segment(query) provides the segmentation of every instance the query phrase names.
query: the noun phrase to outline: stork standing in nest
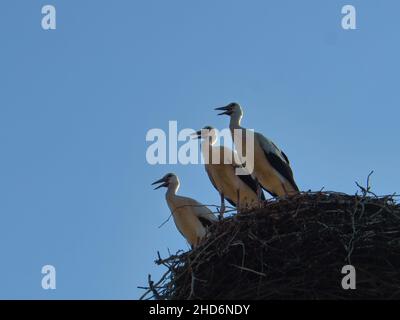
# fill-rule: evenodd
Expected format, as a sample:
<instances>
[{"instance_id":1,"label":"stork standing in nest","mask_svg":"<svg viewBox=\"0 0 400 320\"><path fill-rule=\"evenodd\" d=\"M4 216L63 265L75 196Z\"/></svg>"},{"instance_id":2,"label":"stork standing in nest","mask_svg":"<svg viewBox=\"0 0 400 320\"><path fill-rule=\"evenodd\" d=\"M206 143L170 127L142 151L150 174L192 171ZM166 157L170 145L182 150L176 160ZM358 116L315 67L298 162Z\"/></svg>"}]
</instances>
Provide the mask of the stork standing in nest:
<instances>
[{"instance_id":1,"label":"stork standing in nest","mask_svg":"<svg viewBox=\"0 0 400 320\"><path fill-rule=\"evenodd\" d=\"M215 146L217 139L217 134L215 129L211 126L207 126L196 132L193 136L203 140L201 144L201 149L205 164L205 169L212 184L219 193L221 198L220 217L222 217L225 211L225 198L231 205L241 209L254 206L259 203L259 200L265 200L262 190L260 195L257 194L257 183L250 174L237 175L236 170L240 165L237 157L237 153L233 150L224 146Z\"/></svg>"},{"instance_id":2,"label":"stork standing in nest","mask_svg":"<svg viewBox=\"0 0 400 320\"><path fill-rule=\"evenodd\" d=\"M288 158L283 151L282 151L269 139L257 132L251 132L254 136L254 170L253 174L261 186L274 197L279 196L284 196L296 194L299 190L295 182ZM241 150L246 150L246 134L249 134L249 130L242 127L240 123L243 115L242 107L237 103L231 103L224 107L216 108L215 110L224 111L218 115L226 115L230 116L230 121L229 128L230 128L233 140L234 140L236 130L241 130L242 136L242 146ZM239 142L234 141L235 144Z\"/></svg>"},{"instance_id":3,"label":"stork standing in nest","mask_svg":"<svg viewBox=\"0 0 400 320\"><path fill-rule=\"evenodd\" d=\"M155 190L163 187L167 187L166 196L166 201L170 209L176 226L178 230L185 238L191 246L193 248L195 248L207 234L207 229L210 225L218 220L211 210L197 201L191 198L176 195L180 185L180 182L178 176L172 173L168 173L162 178L154 182L152 185L161 184L155 188Z\"/></svg>"}]
</instances>

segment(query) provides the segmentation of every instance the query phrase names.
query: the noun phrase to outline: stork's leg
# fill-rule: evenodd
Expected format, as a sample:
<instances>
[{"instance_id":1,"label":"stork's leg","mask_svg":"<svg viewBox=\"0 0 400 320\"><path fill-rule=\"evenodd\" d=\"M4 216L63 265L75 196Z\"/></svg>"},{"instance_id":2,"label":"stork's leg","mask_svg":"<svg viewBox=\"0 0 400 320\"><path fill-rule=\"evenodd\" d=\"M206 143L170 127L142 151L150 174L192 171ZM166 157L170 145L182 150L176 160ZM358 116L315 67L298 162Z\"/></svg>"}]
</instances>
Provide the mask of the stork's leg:
<instances>
[{"instance_id":1,"label":"stork's leg","mask_svg":"<svg viewBox=\"0 0 400 320\"><path fill-rule=\"evenodd\" d=\"M241 206L240 201L240 190L238 187L237 192L237 202L236 204L238 214L240 211Z\"/></svg>"},{"instance_id":2,"label":"stork's leg","mask_svg":"<svg viewBox=\"0 0 400 320\"><path fill-rule=\"evenodd\" d=\"M219 217L220 221L222 219L225 212L225 202L224 195L221 191L220 195L221 199L221 204L219 212Z\"/></svg>"},{"instance_id":3,"label":"stork's leg","mask_svg":"<svg viewBox=\"0 0 400 320\"><path fill-rule=\"evenodd\" d=\"M262 201L261 196L262 198L262 189L261 185L256 177L255 180L257 187L257 196L259 204L261 205Z\"/></svg>"},{"instance_id":4,"label":"stork's leg","mask_svg":"<svg viewBox=\"0 0 400 320\"><path fill-rule=\"evenodd\" d=\"M202 238L198 236L196 242L196 247L200 245L202 240Z\"/></svg>"},{"instance_id":5,"label":"stork's leg","mask_svg":"<svg viewBox=\"0 0 400 320\"><path fill-rule=\"evenodd\" d=\"M284 183L282 181L281 185L285 195L286 198L289 194L286 188Z\"/></svg>"}]
</instances>

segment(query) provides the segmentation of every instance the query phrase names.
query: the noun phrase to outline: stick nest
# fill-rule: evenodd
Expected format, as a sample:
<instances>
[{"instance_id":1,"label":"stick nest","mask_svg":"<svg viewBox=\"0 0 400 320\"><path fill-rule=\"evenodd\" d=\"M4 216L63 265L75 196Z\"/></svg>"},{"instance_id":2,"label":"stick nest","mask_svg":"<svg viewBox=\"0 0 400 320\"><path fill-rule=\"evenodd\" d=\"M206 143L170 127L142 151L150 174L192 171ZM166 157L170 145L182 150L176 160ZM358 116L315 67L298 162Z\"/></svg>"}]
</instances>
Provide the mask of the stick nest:
<instances>
[{"instance_id":1,"label":"stick nest","mask_svg":"<svg viewBox=\"0 0 400 320\"><path fill-rule=\"evenodd\" d=\"M208 236L199 247L189 252L180 252L165 259L161 258L159 253L155 264L166 266L168 270L156 284L149 277L147 290L141 299L214 299L400 299L400 205L396 203L393 196L385 196L379 197L362 188L362 194L350 195L333 192L311 192L303 193L284 199L266 201L260 207L247 210L226 218L212 226ZM341 281L346 275L341 272L344 265L353 265L356 271L356 290L343 290Z\"/></svg>"}]
</instances>

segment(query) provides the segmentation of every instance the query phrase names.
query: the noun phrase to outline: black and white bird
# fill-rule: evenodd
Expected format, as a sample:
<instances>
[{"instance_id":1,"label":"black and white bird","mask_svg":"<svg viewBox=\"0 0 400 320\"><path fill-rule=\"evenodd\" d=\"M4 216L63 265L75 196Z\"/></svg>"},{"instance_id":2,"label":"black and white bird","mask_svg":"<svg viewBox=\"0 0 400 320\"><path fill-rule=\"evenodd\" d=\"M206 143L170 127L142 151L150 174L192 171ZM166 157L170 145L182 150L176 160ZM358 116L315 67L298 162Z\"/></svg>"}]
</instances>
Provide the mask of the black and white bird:
<instances>
[{"instance_id":1,"label":"black and white bird","mask_svg":"<svg viewBox=\"0 0 400 320\"><path fill-rule=\"evenodd\" d=\"M166 196L166 200L171 212L176 226L178 230L186 239L193 249L194 248L199 245L201 241L207 234L207 228L219 219L212 213L212 211L202 204L191 198L176 195L180 185L180 182L178 176L172 173L168 173L162 178L154 182L152 185L161 184L153 190L163 187L167 187Z\"/></svg>"},{"instance_id":2,"label":"black and white bird","mask_svg":"<svg viewBox=\"0 0 400 320\"><path fill-rule=\"evenodd\" d=\"M273 196L283 196L295 194L299 191L293 176L288 157L269 139L264 136L260 133L254 131L254 168L253 175L257 180L261 186ZM215 110L224 111L218 115L226 115L230 116L230 121L229 128L230 128L233 140L234 140L234 130L241 130L243 137L247 134L249 130L242 127L240 123L243 115L242 107L237 103L231 103L224 107L216 108ZM246 138L242 138L242 150L246 150ZM238 141L234 141L235 145Z\"/></svg>"},{"instance_id":3,"label":"black and white bird","mask_svg":"<svg viewBox=\"0 0 400 320\"><path fill-rule=\"evenodd\" d=\"M232 205L240 209L254 206L259 203L259 196L257 193L257 183L250 174L240 175L236 175L236 169L240 166L240 162L235 151L225 146L215 146L217 139L217 132L212 126L207 126L193 134L199 139L202 139L201 149L205 165L205 169L212 184L219 193L221 198L220 216L222 217L225 211L225 199ZM266 200L261 190L260 200Z\"/></svg>"}]
</instances>

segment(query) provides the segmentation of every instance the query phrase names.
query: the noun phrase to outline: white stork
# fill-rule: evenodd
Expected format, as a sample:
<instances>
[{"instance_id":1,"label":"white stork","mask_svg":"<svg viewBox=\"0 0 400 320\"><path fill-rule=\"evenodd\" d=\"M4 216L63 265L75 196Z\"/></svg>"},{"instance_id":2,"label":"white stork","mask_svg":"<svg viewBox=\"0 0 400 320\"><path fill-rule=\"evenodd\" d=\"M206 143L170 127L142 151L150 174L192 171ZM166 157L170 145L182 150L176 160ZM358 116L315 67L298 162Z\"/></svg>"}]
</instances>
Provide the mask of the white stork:
<instances>
[{"instance_id":1,"label":"white stork","mask_svg":"<svg viewBox=\"0 0 400 320\"><path fill-rule=\"evenodd\" d=\"M291 195L300 192L295 182L288 158L283 151L282 151L269 139L257 132L254 132L254 170L253 174L261 186L273 196L282 196ZM243 138L248 130L240 125L241 119L243 115L243 111L238 103L230 103L229 105L214 109L217 110L224 111L218 115L230 115L230 122L229 127L231 131L232 137L234 137L234 130L244 130ZM242 150L246 150L245 139L242 139Z\"/></svg>"},{"instance_id":2,"label":"white stork","mask_svg":"<svg viewBox=\"0 0 400 320\"><path fill-rule=\"evenodd\" d=\"M211 225L214 222L218 221L217 217L205 206L193 199L187 197L179 196L176 194L179 188L180 184L179 178L173 173L168 173L162 178L154 182L152 185L161 184L153 190L163 187L167 187L166 200L172 214L176 226L178 230L186 239L193 249L194 248L199 245L200 241L204 238L207 233L207 227Z\"/></svg>"},{"instance_id":3,"label":"white stork","mask_svg":"<svg viewBox=\"0 0 400 320\"><path fill-rule=\"evenodd\" d=\"M196 132L194 136L203 140L201 147L202 154L205 161L205 169L212 184L219 193L221 198L220 218L225 213L225 199L232 205L241 209L253 206L258 203L259 199L257 192L257 183L250 174L244 175L237 175L235 171L240 162L237 157L237 153L231 149L223 146L214 146L217 140L217 134L215 129L211 126L207 126ZM260 196L261 200L266 200L261 190Z\"/></svg>"}]
</instances>

